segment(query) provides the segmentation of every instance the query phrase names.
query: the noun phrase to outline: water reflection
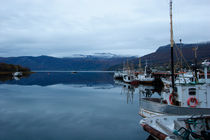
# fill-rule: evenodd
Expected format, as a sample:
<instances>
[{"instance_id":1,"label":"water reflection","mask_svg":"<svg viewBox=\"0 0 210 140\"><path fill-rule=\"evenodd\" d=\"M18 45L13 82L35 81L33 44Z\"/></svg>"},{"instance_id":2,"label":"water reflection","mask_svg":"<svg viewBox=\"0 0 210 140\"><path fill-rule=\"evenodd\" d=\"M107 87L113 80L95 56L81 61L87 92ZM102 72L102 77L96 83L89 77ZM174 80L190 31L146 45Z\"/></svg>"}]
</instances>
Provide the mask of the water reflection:
<instances>
[{"instance_id":1,"label":"water reflection","mask_svg":"<svg viewBox=\"0 0 210 140\"><path fill-rule=\"evenodd\" d=\"M155 91L155 87L153 86L146 86L140 85L139 87L139 91L143 96L148 98L152 96L153 95Z\"/></svg>"},{"instance_id":2,"label":"water reflection","mask_svg":"<svg viewBox=\"0 0 210 140\"><path fill-rule=\"evenodd\" d=\"M39 72L35 73L26 78L21 78L19 81L13 79L15 78L11 77L6 77L6 79L1 81L0 83L8 84L27 85L33 85L46 86L60 84L67 84L82 85L89 86L100 85L105 84L103 85L109 84L113 85L114 84L113 79L113 73L107 73L83 72L73 73L71 72Z\"/></svg>"},{"instance_id":3,"label":"water reflection","mask_svg":"<svg viewBox=\"0 0 210 140\"><path fill-rule=\"evenodd\" d=\"M128 103L126 104L131 103L133 104L133 100L135 89L134 87L128 84L124 84L122 88L121 94L122 94L126 95L127 99L126 97L127 101L126 99L127 102Z\"/></svg>"},{"instance_id":4,"label":"water reflection","mask_svg":"<svg viewBox=\"0 0 210 140\"><path fill-rule=\"evenodd\" d=\"M138 88L136 87L125 87L120 85L114 84L112 73L67 73L69 72L61 73L36 73L27 78L23 78L17 81L13 79L0 83L0 139L9 140L31 140L35 139L44 140L67 140L71 139L84 140L84 139L91 140L108 140L106 139L115 140L119 139L124 140L132 139L133 140L145 139L148 135L139 125L139 121L141 118L138 114L139 109Z\"/></svg>"},{"instance_id":5,"label":"water reflection","mask_svg":"<svg viewBox=\"0 0 210 140\"><path fill-rule=\"evenodd\" d=\"M26 78L30 76L32 74L28 73L25 73L21 76L14 76L11 74L0 74L0 83L4 83L8 81L17 81L23 78Z\"/></svg>"},{"instance_id":6,"label":"water reflection","mask_svg":"<svg viewBox=\"0 0 210 140\"><path fill-rule=\"evenodd\" d=\"M133 85L126 83L121 80L119 80L115 79L114 81L116 85L120 86L121 88L121 95L126 95L126 98L127 104L130 103L131 103L132 105L133 101L134 94L138 94L139 98L149 98L153 96L156 97L160 97L162 89L163 88L159 86L145 85Z\"/></svg>"}]
</instances>

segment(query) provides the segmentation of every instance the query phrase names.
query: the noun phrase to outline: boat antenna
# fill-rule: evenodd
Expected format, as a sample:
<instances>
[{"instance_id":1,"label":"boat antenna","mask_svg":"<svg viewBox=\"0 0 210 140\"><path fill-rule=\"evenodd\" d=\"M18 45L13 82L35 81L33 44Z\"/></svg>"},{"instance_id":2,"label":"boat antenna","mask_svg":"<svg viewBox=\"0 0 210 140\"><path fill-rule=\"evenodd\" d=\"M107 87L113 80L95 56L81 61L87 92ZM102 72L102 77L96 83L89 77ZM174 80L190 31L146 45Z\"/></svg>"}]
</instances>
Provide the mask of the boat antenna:
<instances>
[{"instance_id":1,"label":"boat antenna","mask_svg":"<svg viewBox=\"0 0 210 140\"><path fill-rule=\"evenodd\" d=\"M141 72L141 57L139 57L139 72Z\"/></svg>"},{"instance_id":2,"label":"boat antenna","mask_svg":"<svg viewBox=\"0 0 210 140\"><path fill-rule=\"evenodd\" d=\"M173 38L173 29L172 14L172 0L170 0L170 36L171 50L171 75L172 79L171 77L172 81L172 86L173 92L171 93L174 93L175 86L174 83L174 65L173 50L174 41Z\"/></svg>"},{"instance_id":3,"label":"boat antenna","mask_svg":"<svg viewBox=\"0 0 210 140\"><path fill-rule=\"evenodd\" d=\"M195 81L197 82L198 81L197 72L197 51L198 47L199 46L193 48L194 54L195 59L194 57L195 61L194 59L195 63L194 67L195 73Z\"/></svg>"},{"instance_id":4,"label":"boat antenna","mask_svg":"<svg viewBox=\"0 0 210 140\"><path fill-rule=\"evenodd\" d=\"M127 58L127 67L126 65L127 69L127 71L130 75L130 68L129 63Z\"/></svg>"},{"instance_id":5,"label":"boat antenna","mask_svg":"<svg viewBox=\"0 0 210 140\"><path fill-rule=\"evenodd\" d=\"M182 63L183 63L182 60L182 39L180 39L180 54L181 52L180 57L180 71L183 72Z\"/></svg>"},{"instance_id":6,"label":"boat antenna","mask_svg":"<svg viewBox=\"0 0 210 140\"><path fill-rule=\"evenodd\" d=\"M147 59L146 61L144 74L146 75L147 73Z\"/></svg>"}]
</instances>

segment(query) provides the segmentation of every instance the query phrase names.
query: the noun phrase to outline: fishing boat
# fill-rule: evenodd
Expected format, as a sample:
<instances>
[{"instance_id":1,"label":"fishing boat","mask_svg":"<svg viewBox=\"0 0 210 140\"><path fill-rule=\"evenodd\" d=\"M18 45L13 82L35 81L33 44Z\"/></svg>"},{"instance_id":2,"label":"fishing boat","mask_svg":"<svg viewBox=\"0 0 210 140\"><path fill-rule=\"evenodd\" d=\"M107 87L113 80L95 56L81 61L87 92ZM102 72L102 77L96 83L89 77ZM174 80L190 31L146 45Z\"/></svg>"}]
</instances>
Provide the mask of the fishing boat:
<instances>
[{"instance_id":1,"label":"fishing boat","mask_svg":"<svg viewBox=\"0 0 210 140\"><path fill-rule=\"evenodd\" d=\"M149 118L150 117L164 115L164 114L171 115L187 115L192 114L196 115L203 114L210 114L210 85L208 82L207 76L207 72L205 69L205 78L206 80L202 82L203 83L198 82L180 83L176 84L175 90L176 96L173 96L173 92L172 88L165 88L163 92L161 93L161 97L159 98L140 98L140 109L139 113L141 116ZM208 65L209 67L209 63L205 62L204 65L206 70Z\"/></svg>"},{"instance_id":2,"label":"fishing boat","mask_svg":"<svg viewBox=\"0 0 210 140\"><path fill-rule=\"evenodd\" d=\"M22 72L17 72L19 71L12 73L13 77L18 77L22 76Z\"/></svg>"},{"instance_id":3,"label":"fishing boat","mask_svg":"<svg viewBox=\"0 0 210 140\"><path fill-rule=\"evenodd\" d=\"M116 79L122 80L126 83L130 83L135 80L135 75L129 70L125 70L123 71L115 71L114 73L114 77L113 75L114 79Z\"/></svg>"},{"instance_id":4,"label":"fishing boat","mask_svg":"<svg viewBox=\"0 0 210 140\"><path fill-rule=\"evenodd\" d=\"M127 74L123 74L123 81L126 83L132 83L135 79L135 75L132 73L125 73Z\"/></svg>"},{"instance_id":5,"label":"fishing boat","mask_svg":"<svg viewBox=\"0 0 210 140\"><path fill-rule=\"evenodd\" d=\"M134 79L135 81L135 77L136 77L133 68L132 70L130 66L129 65L129 64L127 59L127 64L125 64L127 65L123 64L123 70L121 71L115 71L113 76L115 80L116 79L122 80L126 83L131 83Z\"/></svg>"},{"instance_id":6,"label":"fishing boat","mask_svg":"<svg viewBox=\"0 0 210 140\"><path fill-rule=\"evenodd\" d=\"M162 93L160 98L140 98L140 110L139 114L146 118L140 121L140 122L144 129L148 132L153 136L160 139L183 139L182 132L178 133L174 132L175 125L179 124L179 126L176 130L184 131L189 132L187 138L193 139L200 138L206 138L210 139L209 134L209 130L210 106L210 84L208 81L207 72L207 68L210 64L209 62L205 61L202 63L204 66L204 71L205 79L202 83L198 80L196 70L193 77L187 77L195 80L193 81L190 80L186 82L186 79L183 79L183 81L175 82L174 73L173 50L174 41L173 38L172 13L172 0L170 0L170 25L171 31L170 29L171 41L171 82L170 87L166 88ZM193 119L195 120L199 120L199 122L202 122L205 120L205 125L202 123L203 129L189 129L189 123L187 126L186 123L188 120L192 119L191 115L203 115L199 117L198 116ZM174 122L178 122L177 124ZM202 134L205 133L205 135Z\"/></svg>"},{"instance_id":7,"label":"fishing boat","mask_svg":"<svg viewBox=\"0 0 210 140\"><path fill-rule=\"evenodd\" d=\"M154 77L152 77L151 73L149 73L147 72L148 66L146 61L145 71L144 69L144 74L141 75L141 74L138 75L137 80L142 84L152 84L153 80L154 82Z\"/></svg>"},{"instance_id":8,"label":"fishing boat","mask_svg":"<svg viewBox=\"0 0 210 140\"><path fill-rule=\"evenodd\" d=\"M198 72L197 77L196 79L194 74L193 73L195 72L191 71L187 71L189 72L180 72L178 73L176 78L175 79L175 84L189 84L195 82L193 81L197 81L199 83L210 83L210 79L208 78L206 78L210 75L207 73L207 77L204 77L204 75L203 77L204 73L199 73ZM161 79L164 84L164 86L169 87L171 86L171 80L167 78L161 78ZM210 62L204 62L209 65L208 63Z\"/></svg>"},{"instance_id":9,"label":"fishing boat","mask_svg":"<svg viewBox=\"0 0 210 140\"><path fill-rule=\"evenodd\" d=\"M182 84L189 83L194 81L194 76L192 71L188 71L190 72L185 72L179 73L177 77L176 76L175 84Z\"/></svg>"},{"instance_id":10,"label":"fishing boat","mask_svg":"<svg viewBox=\"0 0 210 140\"><path fill-rule=\"evenodd\" d=\"M176 97L173 96L172 91L171 89L166 89L161 93L161 97L159 98L141 98L140 101L140 109L139 114L144 117L150 117L158 114L160 115L164 114L173 115L179 115L198 114L210 114L210 88L209 84L203 83L190 83L188 84L182 84L176 85Z\"/></svg>"},{"instance_id":11,"label":"fishing boat","mask_svg":"<svg viewBox=\"0 0 210 140\"><path fill-rule=\"evenodd\" d=\"M22 78L23 73L21 72L17 72L19 71L12 73L12 78L17 81L20 80L21 76Z\"/></svg>"},{"instance_id":12,"label":"fishing boat","mask_svg":"<svg viewBox=\"0 0 210 140\"><path fill-rule=\"evenodd\" d=\"M115 71L114 74L113 78L114 76L114 79L118 79L123 80L123 71Z\"/></svg>"},{"instance_id":13,"label":"fishing boat","mask_svg":"<svg viewBox=\"0 0 210 140\"><path fill-rule=\"evenodd\" d=\"M197 79L188 74L188 77L184 77L184 80L178 82L174 82L174 78L173 57L173 47L174 43L173 39L172 12L172 0L170 0L170 8L171 40L171 74L172 72L171 81L171 87L166 88L164 93L163 91L160 98L142 98L140 102L141 102L140 111L140 115L147 117L148 113L149 112L153 112L163 114L174 114L183 115L192 114L210 114L210 103L207 101L210 101L210 84L208 78L207 69L210 65L210 62L206 61L203 62L205 79L201 82ZM189 78L189 81L186 82L186 78ZM193 74L196 75L198 74Z\"/></svg>"},{"instance_id":14,"label":"fishing boat","mask_svg":"<svg viewBox=\"0 0 210 140\"><path fill-rule=\"evenodd\" d=\"M128 61L127 59L127 64L124 66L123 71L123 75L122 73L123 77L123 81L126 83L130 83L129 84L133 81L135 80L136 76L135 75L134 68L133 67L129 65Z\"/></svg>"},{"instance_id":15,"label":"fishing boat","mask_svg":"<svg viewBox=\"0 0 210 140\"><path fill-rule=\"evenodd\" d=\"M134 85L139 84L151 84L149 85L153 84L153 83L155 79L156 78L152 77L151 73L146 72L148 71L148 67L147 62L146 60L145 70L144 68L144 73L141 74L140 72L135 79L130 83Z\"/></svg>"},{"instance_id":16,"label":"fishing boat","mask_svg":"<svg viewBox=\"0 0 210 140\"><path fill-rule=\"evenodd\" d=\"M183 140L181 139L187 140L191 139L202 140L208 140L210 137L210 115L206 115L188 116L190 115L180 116L175 115L171 116L157 116L149 118L143 119L140 122L140 124L144 129L146 131L153 135L153 137L154 137L161 140L173 140L178 139Z\"/></svg>"}]
</instances>

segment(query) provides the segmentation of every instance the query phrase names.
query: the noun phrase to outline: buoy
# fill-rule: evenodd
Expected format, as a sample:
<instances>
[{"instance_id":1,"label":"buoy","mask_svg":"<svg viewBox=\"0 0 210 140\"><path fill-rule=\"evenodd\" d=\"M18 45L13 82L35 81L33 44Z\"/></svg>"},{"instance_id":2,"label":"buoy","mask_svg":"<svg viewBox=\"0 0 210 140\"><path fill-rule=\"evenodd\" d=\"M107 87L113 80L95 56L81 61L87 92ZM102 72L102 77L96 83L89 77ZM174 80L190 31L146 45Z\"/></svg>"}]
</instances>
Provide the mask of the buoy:
<instances>
[{"instance_id":1,"label":"buoy","mask_svg":"<svg viewBox=\"0 0 210 140\"><path fill-rule=\"evenodd\" d=\"M197 101L196 97L192 97L188 98L187 102L188 106L192 107L196 107L198 104L198 99ZM194 104L191 104L192 103Z\"/></svg>"}]
</instances>

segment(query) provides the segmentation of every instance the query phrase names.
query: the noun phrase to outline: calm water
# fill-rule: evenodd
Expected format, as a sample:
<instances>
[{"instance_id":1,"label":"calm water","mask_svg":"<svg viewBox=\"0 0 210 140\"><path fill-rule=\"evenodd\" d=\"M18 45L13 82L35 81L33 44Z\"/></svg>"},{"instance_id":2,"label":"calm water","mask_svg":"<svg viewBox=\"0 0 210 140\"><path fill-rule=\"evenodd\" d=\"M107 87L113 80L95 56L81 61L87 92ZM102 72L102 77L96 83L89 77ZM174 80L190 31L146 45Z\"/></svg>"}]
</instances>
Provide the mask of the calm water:
<instances>
[{"instance_id":1,"label":"calm water","mask_svg":"<svg viewBox=\"0 0 210 140\"><path fill-rule=\"evenodd\" d=\"M36 73L27 78L23 78L17 81L15 80L0 82L0 139L3 140L135 140L146 139L149 135L138 125L141 118L138 114L139 108L139 90L133 88L127 91L127 87L119 84L115 84L112 73L79 73L73 74L69 72L45 73Z\"/></svg>"}]
</instances>

